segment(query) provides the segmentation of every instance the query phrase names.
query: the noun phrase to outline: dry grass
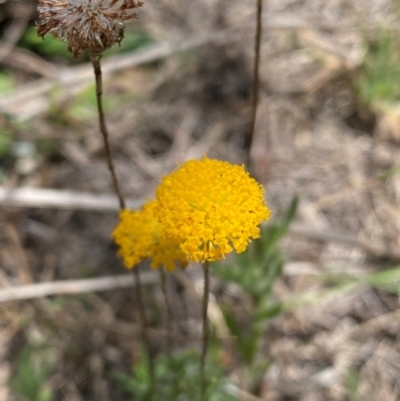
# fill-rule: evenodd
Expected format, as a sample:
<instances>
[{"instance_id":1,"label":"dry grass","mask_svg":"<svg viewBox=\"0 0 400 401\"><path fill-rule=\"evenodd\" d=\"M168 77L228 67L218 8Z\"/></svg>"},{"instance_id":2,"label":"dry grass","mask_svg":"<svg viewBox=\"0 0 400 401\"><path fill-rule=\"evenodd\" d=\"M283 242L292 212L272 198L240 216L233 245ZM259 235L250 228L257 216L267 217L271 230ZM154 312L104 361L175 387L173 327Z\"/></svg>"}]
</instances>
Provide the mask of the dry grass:
<instances>
[{"instance_id":1,"label":"dry grass","mask_svg":"<svg viewBox=\"0 0 400 401\"><path fill-rule=\"evenodd\" d=\"M161 175L175 167L176 162L204 154L242 164L249 151L253 160L253 173L266 186L268 201L274 211L286 207L295 193L300 195L301 205L296 224L309 232L338 233L378 246L383 254L377 254L355 242L335 241L294 231L283 241L289 264L275 288L275 296L287 302L287 311L269 325L267 347L263 352L274 361L261 382L258 397L265 401L396 400L400 398L399 294L384 289L374 281L362 279L394 264L393 255L400 248L400 175L395 173L400 161L400 147L375 135L375 125L363 119L351 80L362 62L362 32L378 24L396 28L396 12L391 1L341 0L266 0L261 70L262 88L255 141L249 145L246 140L250 111L253 22L256 4L233 0L211 0L196 2L166 0L146 3L139 22L159 41L193 38L204 43L189 51L163 54L157 66L131 68L131 62L106 79L106 98L123 93L125 101L108 113L116 164L124 193L135 201L150 196ZM115 369L126 369L137 357L139 332L132 306L132 290L122 290L58 299L49 298L0 304L0 399L8 400L6 382L19 350L28 343L55 348L58 359L51 382L60 400L81 400L96 396L98 400L119 399L108 374ZM113 213L76 207L30 208L7 205L0 209L0 287L124 273L109 237L117 218ZM75 121L67 116L67 123L55 125L46 111L49 99L46 91L32 97L39 108L15 108L17 117L28 118L28 125L18 130L18 141L51 138L58 148L50 159L36 154L21 156L14 163L5 166L4 188L47 188L110 195L113 189L106 167L96 120ZM200 306L192 290L171 277L169 290L179 324L177 342L182 347L200 333ZM22 69L17 71L23 90L40 82L52 85L55 76L41 77ZM165 312L160 290L156 288L154 299L148 298L153 320L162 323ZM87 78L66 89L60 110L67 109L74 96L88 83ZM165 349L165 333L161 327L150 334L159 351ZM329 292L331 275L340 278L337 292ZM358 386L358 398L349 398L352 376ZM78 67L63 67L63 74L79 71ZM9 2L1 8L3 16L10 12ZM357 284L345 279L350 275L357 277ZM305 302L302 294L312 292ZM10 68L4 55L3 66ZM10 54L20 51L14 46Z\"/></svg>"}]
</instances>

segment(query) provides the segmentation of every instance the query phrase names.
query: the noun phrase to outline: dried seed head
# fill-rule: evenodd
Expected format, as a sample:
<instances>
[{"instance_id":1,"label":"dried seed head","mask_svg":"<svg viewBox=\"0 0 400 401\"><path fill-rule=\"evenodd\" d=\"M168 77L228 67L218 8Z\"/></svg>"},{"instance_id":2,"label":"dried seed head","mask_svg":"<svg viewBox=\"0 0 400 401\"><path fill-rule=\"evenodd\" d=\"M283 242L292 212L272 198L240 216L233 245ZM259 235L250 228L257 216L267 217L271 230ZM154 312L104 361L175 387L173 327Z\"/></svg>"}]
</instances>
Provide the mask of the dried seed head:
<instances>
[{"instance_id":1,"label":"dried seed head","mask_svg":"<svg viewBox=\"0 0 400 401\"><path fill-rule=\"evenodd\" d=\"M142 1L132 0L37 0L40 21L38 25L38 36L42 37L48 33L68 43L68 50L73 53L74 57L78 57L82 51L87 50L93 53L100 53L122 40L125 27L124 22L136 18L135 9L143 5Z\"/></svg>"}]
</instances>

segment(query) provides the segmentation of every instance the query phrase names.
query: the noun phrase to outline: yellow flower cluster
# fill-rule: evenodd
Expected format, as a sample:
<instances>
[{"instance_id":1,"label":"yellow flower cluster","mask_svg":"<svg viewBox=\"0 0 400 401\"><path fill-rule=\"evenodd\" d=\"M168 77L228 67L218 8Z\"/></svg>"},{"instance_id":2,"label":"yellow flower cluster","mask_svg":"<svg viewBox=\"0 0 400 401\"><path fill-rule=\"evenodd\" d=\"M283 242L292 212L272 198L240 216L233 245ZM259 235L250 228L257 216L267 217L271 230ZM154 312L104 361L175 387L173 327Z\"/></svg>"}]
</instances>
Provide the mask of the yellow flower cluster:
<instances>
[{"instance_id":1,"label":"yellow flower cluster","mask_svg":"<svg viewBox=\"0 0 400 401\"><path fill-rule=\"evenodd\" d=\"M176 261L186 266L188 261L214 261L222 258L233 250L239 253L244 251L251 240L260 237L259 224L270 217L270 211L265 202L263 188L240 166L221 161L204 158L200 160L189 160L174 172L165 177L156 192L157 201L148 201L140 211L123 210L120 214L120 222L113 232L114 241L119 247L119 254L122 258L126 267L132 268L145 258L151 258L151 268L164 266L170 271L175 269Z\"/></svg>"},{"instance_id":2,"label":"yellow flower cluster","mask_svg":"<svg viewBox=\"0 0 400 401\"><path fill-rule=\"evenodd\" d=\"M123 259L124 265L128 268L133 268L144 259L151 258L151 268L157 268L164 265L168 271L174 271L177 260L184 266L188 265L186 255L180 251L178 242L172 238L165 237L161 232L158 214L158 203L155 201L149 201L143 205L142 209L137 211L124 210L120 212L120 221L112 234L113 239L119 248L118 254Z\"/></svg>"},{"instance_id":3,"label":"yellow flower cluster","mask_svg":"<svg viewBox=\"0 0 400 401\"><path fill-rule=\"evenodd\" d=\"M204 157L200 160L191 160L185 163L174 172L165 177L156 192L156 197L159 204L159 218L163 231L167 237L175 239L180 245L181 250L191 261L214 261L220 259L233 250L239 253L244 251L251 239L259 238L260 234L259 224L270 217L270 212L265 202L263 188L245 171L243 166L236 165Z\"/></svg>"}]
</instances>

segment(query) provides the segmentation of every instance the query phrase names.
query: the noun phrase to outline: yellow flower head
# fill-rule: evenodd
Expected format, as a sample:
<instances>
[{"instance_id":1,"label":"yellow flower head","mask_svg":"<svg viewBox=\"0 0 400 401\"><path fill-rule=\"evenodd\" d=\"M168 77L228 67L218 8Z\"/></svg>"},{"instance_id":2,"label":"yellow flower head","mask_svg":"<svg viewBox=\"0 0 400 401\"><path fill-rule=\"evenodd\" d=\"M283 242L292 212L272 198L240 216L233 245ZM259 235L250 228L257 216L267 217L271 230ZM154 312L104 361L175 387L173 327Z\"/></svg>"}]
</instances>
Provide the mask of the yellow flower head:
<instances>
[{"instance_id":1,"label":"yellow flower head","mask_svg":"<svg viewBox=\"0 0 400 401\"><path fill-rule=\"evenodd\" d=\"M156 193L156 197L159 203L159 217L163 230L168 237L174 238L181 244L179 249L193 261L212 261L220 259L233 250L239 253L244 251L251 239L259 238L260 234L259 224L270 217L270 212L265 202L263 188L245 171L243 166L236 165L203 157L203 160L191 160L185 163L174 172L164 177Z\"/></svg>"},{"instance_id":2,"label":"yellow flower head","mask_svg":"<svg viewBox=\"0 0 400 401\"><path fill-rule=\"evenodd\" d=\"M176 261L179 261L183 266L187 266L187 258L180 250L177 241L162 235L158 218L158 206L157 201L149 201L143 205L141 210L136 211L124 210L120 212L120 221L112 234L113 239L119 247L118 253L127 268L133 268L145 258L151 258L151 268L157 268L164 265L168 271L174 271Z\"/></svg>"}]
</instances>

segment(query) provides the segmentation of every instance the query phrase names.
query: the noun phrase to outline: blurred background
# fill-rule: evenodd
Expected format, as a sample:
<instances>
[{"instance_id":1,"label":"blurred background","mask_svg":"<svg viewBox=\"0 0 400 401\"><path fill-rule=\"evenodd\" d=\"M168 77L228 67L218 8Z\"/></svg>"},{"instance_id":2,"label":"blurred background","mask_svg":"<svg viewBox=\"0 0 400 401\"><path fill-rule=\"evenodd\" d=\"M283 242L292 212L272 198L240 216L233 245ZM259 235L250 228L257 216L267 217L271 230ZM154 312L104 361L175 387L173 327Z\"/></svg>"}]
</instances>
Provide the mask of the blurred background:
<instances>
[{"instance_id":1,"label":"blurred background","mask_svg":"<svg viewBox=\"0 0 400 401\"><path fill-rule=\"evenodd\" d=\"M326 401L395 401L400 399L399 294L400 266L400 2L396 0L264 0L260 77L260 98L254 138L249 137L256 9L256 0L148 0L138 11L140 18L126 28L124 41L103 54L105 105L115 163L124 195L136 205L152 196L159 179L180 162L205 155L239 164L247 163L252 174L266 187L267 203L274 212L259 241L255 241L245 254L234 256L212 266L210 319L213 327L209 364L210 400ZM61 42L47 35L44 41L36 36L36 4L27 0L0 0L0 400L65 401L144 400L148 379L147 362L142 353L133 288L122 288L11 301L3 290L14 286L126 274L109 236L117 222L116 204L98 125L92 68L87 55L75 61ZM167 288L174 315L173 343L165 331L167 312L157 274L144 265L140 267L146 275L146 309L152 326L151 339L156 357L160 400L197 400L199 339L201 332L201 283L196 266L168 277Z\"/></svg>"}]
</instances>

